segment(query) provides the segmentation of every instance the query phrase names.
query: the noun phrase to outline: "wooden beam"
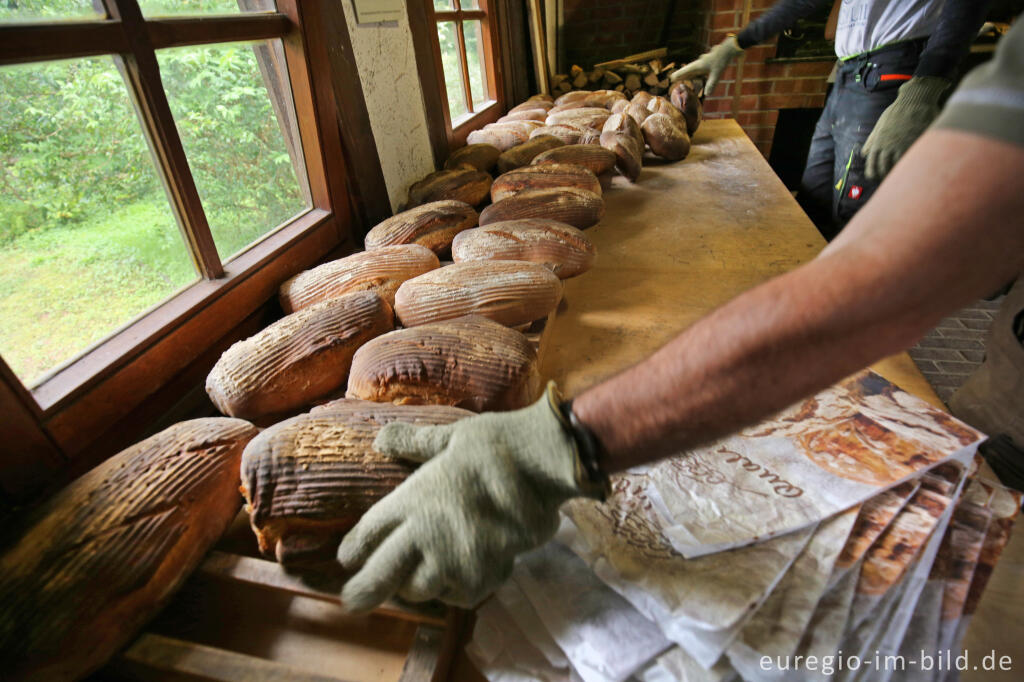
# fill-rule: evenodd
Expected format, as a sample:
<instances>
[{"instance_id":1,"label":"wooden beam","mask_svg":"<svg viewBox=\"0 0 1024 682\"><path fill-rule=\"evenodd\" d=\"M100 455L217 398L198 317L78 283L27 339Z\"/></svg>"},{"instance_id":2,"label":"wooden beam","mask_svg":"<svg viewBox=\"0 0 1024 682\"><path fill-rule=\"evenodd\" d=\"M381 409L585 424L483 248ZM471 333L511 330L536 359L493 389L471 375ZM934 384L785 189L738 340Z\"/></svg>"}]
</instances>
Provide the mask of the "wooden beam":
<instances>
[{"instance_id":1,"label":"wooden beam","mask_svg":"<svg viewBox=\"0 0 1024 682\"><path fill-rule=\"evenodd\" d=\"M237 15L198 17L172 19L164 18L146 20L146 26L151 44L157 49L233 41L257 41L282 37L295 28L286 15L278 13L245 13Z\"/></svg>"},{"instance_id":2,"label":"wooden beam","mask_svg":"<svg viewBox=\"0 0 1024 682\"><path fill-rule=\"evenodd\" d=\"M431 13L431 3L414 0L406 3L408 22L412 38L427 125L427 131L436 168L441 168L450 153L448 142L447 124L448 108L446 98L442 95L444 79L443 74L434 54L437 41L436 24Z\"/></svg>"},{"instance_id":3,"label":"wooden beam","mask_svg":"<svg viewBox=\"0 0 1024 682\"><path fill-rule=\"evenodd\" d=\"M72 58L77 58L128 51L129 45L119 21L83 21L45 24L19 23L0 26L0 65Z\"/></svg>"}]
</instances>

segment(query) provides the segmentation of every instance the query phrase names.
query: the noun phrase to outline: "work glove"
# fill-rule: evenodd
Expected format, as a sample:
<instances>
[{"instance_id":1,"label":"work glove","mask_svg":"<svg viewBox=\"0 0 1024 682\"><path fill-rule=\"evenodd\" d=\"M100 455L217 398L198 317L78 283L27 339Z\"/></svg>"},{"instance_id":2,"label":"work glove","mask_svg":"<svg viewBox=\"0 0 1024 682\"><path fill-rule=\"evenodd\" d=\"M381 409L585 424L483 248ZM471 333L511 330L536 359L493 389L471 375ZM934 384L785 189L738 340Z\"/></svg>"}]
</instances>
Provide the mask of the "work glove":
<instances>
[{"instance_id":1,"label":"work glove","mask_svg":"<svg viewBox=\"0 0 1024 682\"><path fill-rule=\"evenodd\" d=\"M951 84L948 80L936 77L913 77L899 88L896 100L884 110L862 148L861 152L865 159L865 170L867 177L875 181L881 181L911 145L924 131L941 111L938 102L942 93Z\"/></svg>"},{"instance_id":2,"label":"work glove","mask_svg":"<svg viewBox=\"0 0 1024 682\"><path fill-rule=\"evenodd\" d=\"M720 43L694 61L672 73L670 79L673 83L679 80L690 79L697 77L706 77L705 95L711 95L722 74L733 59L743 54L743 50L739 45L735 36L728 36Z\"/></svg>"},{"instance_id":3,"label":"work glove","mask_svg":"<svg viewBox=\"0 0 1024 682\"><path fill-rule=\"evenodd\" d=\"M557 393L552 382L542 398L531 406L512 412L481 414L446 425L418 427L398 422L382 426L373 447L384 454L426 463L368 511L343 540L336 556L346 570L362 569L347 581L341 594L343 607L353 613L368 611L395 593L410 602L437 598L456 606L471 608L508 579L516 555L543 544L554 535L558 525L558 509L565 500L579 496L603 497L604 487L595 483L579 456L573 432L558 405Z\"/></svg>"}]
</instances>

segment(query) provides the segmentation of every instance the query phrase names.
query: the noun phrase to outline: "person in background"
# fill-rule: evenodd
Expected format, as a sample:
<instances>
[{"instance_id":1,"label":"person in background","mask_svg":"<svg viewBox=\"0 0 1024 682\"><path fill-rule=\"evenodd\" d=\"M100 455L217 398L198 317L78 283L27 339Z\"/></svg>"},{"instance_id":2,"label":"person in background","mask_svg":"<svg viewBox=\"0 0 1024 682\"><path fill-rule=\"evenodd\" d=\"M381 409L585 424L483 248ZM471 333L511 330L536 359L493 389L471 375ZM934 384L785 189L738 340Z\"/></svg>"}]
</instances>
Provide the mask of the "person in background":
<instances>
[{"instance_id":1,"label":"person in background","mask_svg":"<svg viewBox=\"0 0 1024 682\"><path fill-rule=\"evenodd\" d=\"M424 462L410 477L370 509L338 546L338 562L357 573L343 586L342 603L351 611L367 611L395 593L414 602L434 598L469 608L496 589L509 575L516 555L548 541L557 529L559 505L575 496L604 497L608 474L678 453L749 425L887 356L911 346L943 317L1024 273L1024 23L1020 21L1001 42L992 61L969 74L934 125L903 156L870 201L816 259L745 292L692 325L648 359L562 403L552 385L535 405L512 412L481 414L444 426L385 425L374 444L383 453ZM1024 415L1024 390L1005 396L1011 414ZM1009 318L1021 320L1024 309L1014 309ZM1024 299L1007 297L1007 301L1024 308Z\"/></svg>"},{"instance_id":2,"label":"person in background","mask_svg":"<svg viewBox=\"0 0 1024 682\"><path fill-rule=\"evenodd\" d=\"M827 241L833 239L851 217L871 197L880 181L938 114L940 98L951 83L955 71L983 21L991 0L841 0L834 44L839 61L834 85L815 129L797 199ZM747 48L766 41L829 4L834 0L780 0L768 11L688 65L671 74L672 80L706 77L705 93L711 93L727 67Z\"/></svg>"}]
</instances>

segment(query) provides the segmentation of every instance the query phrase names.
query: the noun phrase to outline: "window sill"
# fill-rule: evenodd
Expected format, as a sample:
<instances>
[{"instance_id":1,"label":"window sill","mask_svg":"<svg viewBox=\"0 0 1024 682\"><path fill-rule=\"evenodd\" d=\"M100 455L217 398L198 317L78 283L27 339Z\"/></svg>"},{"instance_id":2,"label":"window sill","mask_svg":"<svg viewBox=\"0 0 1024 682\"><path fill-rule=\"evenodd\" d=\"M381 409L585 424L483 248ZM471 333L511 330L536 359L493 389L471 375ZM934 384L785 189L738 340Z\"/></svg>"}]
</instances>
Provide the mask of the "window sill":
<instances>
[{"instance_id":1,"label":"window sill","mask_svg":"<svg viewBox=\"0 0 1024 682\"><path fill-rule=\"evenodd\" d=\"M470 115L457 118L452 124L452 128L448 135L449 143L449 149L453 150L465 144L469 133L497 120L502 114L501 102L494 100L489 100L481 110Z\"/></svg>"}]
</instances>

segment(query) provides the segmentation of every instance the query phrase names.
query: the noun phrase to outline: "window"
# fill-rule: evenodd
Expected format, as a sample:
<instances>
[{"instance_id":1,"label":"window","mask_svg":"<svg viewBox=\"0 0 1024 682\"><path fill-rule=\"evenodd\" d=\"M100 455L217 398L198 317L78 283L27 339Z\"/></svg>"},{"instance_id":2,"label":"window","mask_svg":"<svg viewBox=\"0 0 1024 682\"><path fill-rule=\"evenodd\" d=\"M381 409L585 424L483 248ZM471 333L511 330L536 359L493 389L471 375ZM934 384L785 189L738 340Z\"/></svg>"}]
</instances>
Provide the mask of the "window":
<instances>
[{"instance_id":1,"label":"window","mask_svg":"<svg viewBox=\"0 0 1024 682\"><path fill-rule=\"evenodd\" d=\"M423 0L428 2L433 24L436 28L435 58L444 95L443 102L450 141L462 141L468 132L496 119L501 112L499 73L493 11L488 8L489 3L484 0Z\"/></svg>"},{"instance_id":2,"label":"window","mask_svg":"<svg viewBox=\"0 0 1024 682\"><path fill-rule=\"evenodd\" d=\"M334 11L290 0L20 0L0 5L0 289L0 408L22 420L13 430L57 460L75 458L167 384L182 377L213 344L238 328L275 293L277 284L349 240L350 215L324 24L338 26ZM0 443L0 497L26 480L41 463L25 459L26 441Z\"/></svg>"}]
</instances>

